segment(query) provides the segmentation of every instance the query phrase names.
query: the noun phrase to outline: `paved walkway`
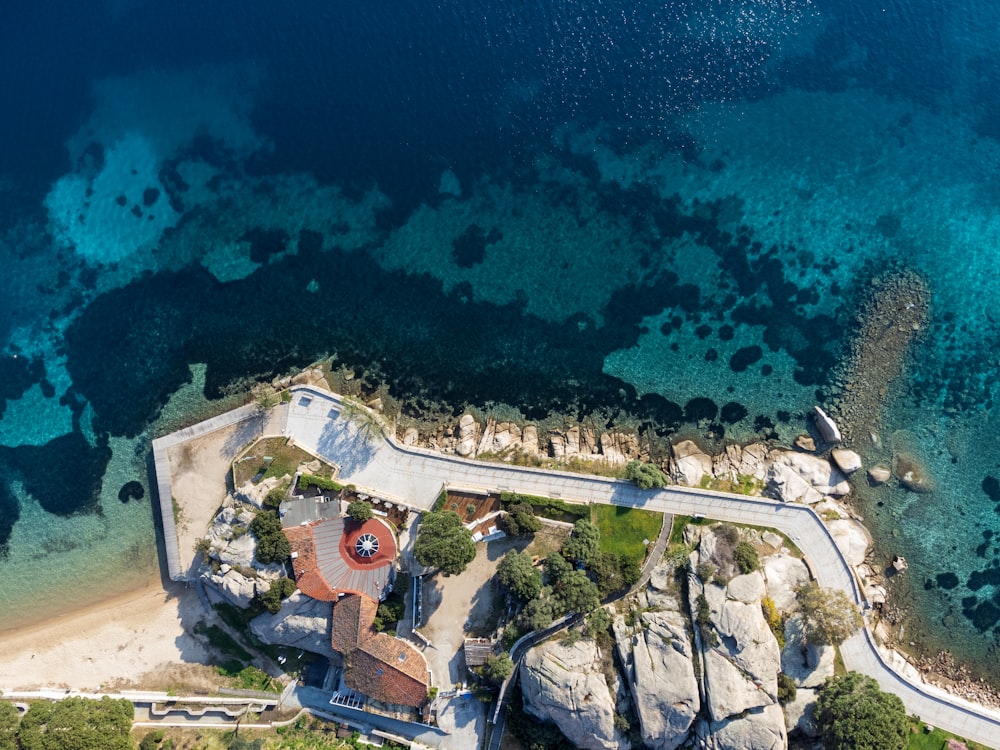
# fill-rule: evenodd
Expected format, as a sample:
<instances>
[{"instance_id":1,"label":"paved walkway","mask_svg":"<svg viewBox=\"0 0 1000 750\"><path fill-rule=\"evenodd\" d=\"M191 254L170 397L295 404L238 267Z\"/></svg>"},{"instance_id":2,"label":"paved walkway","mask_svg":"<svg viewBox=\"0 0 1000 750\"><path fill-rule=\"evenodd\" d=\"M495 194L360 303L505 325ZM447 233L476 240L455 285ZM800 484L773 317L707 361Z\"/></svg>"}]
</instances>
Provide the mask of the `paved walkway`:
<instances>
[{"instance_id":1,"label":"paved walkway","mask_svg":"<svg viewBox=\"0 0 1000 750\"><path fill-rule=\"evenodd\" d=\"M691 488L674 487L653 491L640 490L632 483L600 477L472 461L366 436L356 424L343 417L340 398L309 386L294 387L284 432L306 448L340 466L340 480L403 499L412 507L429 509L444 485L514 491L586 503L600 503L642 508L675 515L701 515L715 519L778 529L791 538L807 557L820 586L843 589L860 605L864 601L854 576L821 519L809 507ZM865 629L840 647L847 668L873 676L884 690L900 695L907 709L929 723L972 740L995 746L1000 738L1000 713L953 697L939 689L902 676L890 666Z\"/></svg>"}]
</instances>

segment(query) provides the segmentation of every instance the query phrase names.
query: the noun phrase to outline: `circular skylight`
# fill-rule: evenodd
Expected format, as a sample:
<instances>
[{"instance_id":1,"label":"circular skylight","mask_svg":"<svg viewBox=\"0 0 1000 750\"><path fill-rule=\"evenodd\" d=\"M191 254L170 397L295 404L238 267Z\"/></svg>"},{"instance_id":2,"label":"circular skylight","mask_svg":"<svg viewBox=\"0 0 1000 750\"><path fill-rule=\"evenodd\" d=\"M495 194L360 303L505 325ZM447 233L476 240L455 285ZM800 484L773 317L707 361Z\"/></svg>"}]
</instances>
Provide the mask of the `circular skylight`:
<instances>
[{"instance_id":1,"label":"circular skylight","mask_svg":"<svg viewBox=\"0 0 1000 750\"><path fill-rule=\"evenodd\" d=\"M379 549L379 542L376 536L370 533L365 533L358 538L355 544L355 549L358 555L365 558L369 558L375 555Z\"/></svg>"}]
</instances>

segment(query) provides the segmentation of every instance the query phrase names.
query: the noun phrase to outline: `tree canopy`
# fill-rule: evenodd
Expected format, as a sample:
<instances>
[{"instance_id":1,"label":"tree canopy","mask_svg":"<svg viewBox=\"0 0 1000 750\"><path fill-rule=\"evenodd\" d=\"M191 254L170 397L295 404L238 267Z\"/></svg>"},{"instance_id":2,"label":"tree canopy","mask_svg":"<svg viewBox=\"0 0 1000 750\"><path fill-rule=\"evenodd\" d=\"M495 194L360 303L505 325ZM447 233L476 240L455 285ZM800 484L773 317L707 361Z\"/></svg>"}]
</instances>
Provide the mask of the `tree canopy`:
<instances>
[{"instance_id":1,"label":"tree canopy","mask_svg":"<svg viewBox=\"0 0 1000 750\"><path fill-rule=\"evenodd\" d=\"M545 571L549 582L552 584L558 583L564 575L572 570L572 567L559 552L552 552L547 557L545 561Z\"/></svg>"},{"instance_id":2,"label":"tree canopy","mask_svg":"<svg viewBox=\"0 0 1000 750\"><path fill-rule=\"evenodd\" d=\"M661 488L667 486L667 479L663 472L657 467L652 464L645 463L635 460L628 462L625 471L625 478L634 482L640 489L648 489Z\"/></svg>"},{"instance_id":3,"label":"tree canopy","mask_svg":"<svg viewBox=\"0 0 1000 750\"><path fill-rule=\"evenodd\" d=\"M501 652L500 654L492 655L487 658L483 668L483 676L493 683L498 685L502 684L513 671L514 667L512 660L507 652Z\"/></svg>"},{"instance_id":4,"label":"tree canopy","mask_svg":"<svg viewBox=\"0 0 1000 750\"><path fill-rule=\"evenodd\" d=\"M526 552L509 551L500 562L497 569L497 576L501 583L509 589L515 596L524 601L530 601L538 596L542 587L542 579L540 571L532 565L532 557Z\"/></svg>"},{"instance_id":5,"label":"tree canopy","mask_svg":"<svg viewBox=\"0 0 1000 750\"><path fill-rule=\"evenodd\" d=\"M0 750L17 750L17 744L16 739L18 726L20 719L18 709L11 703L5 700L0 702Z\"/></svg>"},{"instance_id":6,"label":"tree canopy","mask_svg":"<svg viewBox=\"0 0 1000 750\"><path fill-rule=\"evenodd\" d=\"M347 508L347 516L356 521L363 522L372 518L374 514L373 513L371 502L357 500L350 503Z\"/></svg>"},{"instance_id":7,"label":"tree canopy","mask_svg":"<svg viewBox=\"0 0 1000 750\"><path fill-rule=\"evenodd\" d=\"M547 587L539 597L528 602L520 614L521 623L528 631L535 631L547 628L554 621L553 599Z\"/></svg>"},{"instance_id":8,"label":"tree canopy","mask_svg":"<svg viewBox=\"0 0 1000 750\"><path fill-rule=\"evenodd\" d=\"M476 548L470 531L463 526L459 515L452 510L423 513L414 544L414 556L421 565L426 567L437 568L446 573L457 575L464 571L466 567L476 556Z\"/></svg>"},{"instance_id":9,"label":"tree canopy","mask_svg":"<svg viewBox=\"0 0 1000 750\"><path fill-rule=\"evenodd\" d=\"M530 504L524 503L519 503L510 506L507 511L504 517L504 525L507 533L513 536L537 532L542 526L542 521L534 514L534 509Z\"/></svg>"},{"instance_id":10,"label":"tree canopy","mask_svg":"<svg viewBox=\"0 0 1000 750\"><path fill-rule=\"evenodd\" d=\"M812 583L798 589L797 596L804 632L808 642L817 645L838 645L857 631L863 624L861 613L853 601L840 589L826 589Z\"/></svg>"},{"instance_id":11,"label":"tree canopy","mask_svg":"<svg viewBox=\"0 0 1000 750\"><path fill-rule=\"evenodd\" d=\"M908 723L904 705L898 696L881 691L874 679L856 672L851 672L844 675L828 679L819 692L816 704L816 717L822 732L823 743L825 750L903 750L907 745L908 733Z\"/></svg>"},{"instance_id":12,"label":"tree canopy","mask_svg":"<svg viewBox=\"0 0 1000 750\"><path fill-rule=\"evenodd\" d=\"M599 606L600 598L597 587L582 570L573 570L563 576L554 589L555 596L562 613L587 613Z\"/></svg>"},{"instance_id":13,"label":"tree canopy","mask_svg":"<svg viewBox=\"0 0 1000 750\"><path fill-rule=\"evenodd\" d=\"M282 530L280 518L274 511L262 510L255 515L249 527L257 540L257 544L255 554L258 561L265 564L276 562L283 562L289 558L291 551L290 545Z\"/></svg>"},{"instance_id":14,"label":"tree canopy","mask_svg":"<svg viewBox=\"0 0 1000 750\"><path fill-rule=\"evenodd\" d=\"M565 539L561 548L562 554L569 559L581 562L585 565L592 563L596 556L599 548L600 533L597 527L587 519L579 519L575 524L570 536Z\"/></svg>"},{"instance_id":15,"label":"tree canopy","mask_svg":"<svg viewBox=\"0 0 1000 750\"><path fill-rule=\"evenodd\" d=\"M22 750L132 750L134 743L130 734L134 712L132 702L123 699L115 700L106 696L98 700L76 697L71 697L57 702L37 701L33 702L21 720L18 737Z\"/></svg>"}]
</instances>

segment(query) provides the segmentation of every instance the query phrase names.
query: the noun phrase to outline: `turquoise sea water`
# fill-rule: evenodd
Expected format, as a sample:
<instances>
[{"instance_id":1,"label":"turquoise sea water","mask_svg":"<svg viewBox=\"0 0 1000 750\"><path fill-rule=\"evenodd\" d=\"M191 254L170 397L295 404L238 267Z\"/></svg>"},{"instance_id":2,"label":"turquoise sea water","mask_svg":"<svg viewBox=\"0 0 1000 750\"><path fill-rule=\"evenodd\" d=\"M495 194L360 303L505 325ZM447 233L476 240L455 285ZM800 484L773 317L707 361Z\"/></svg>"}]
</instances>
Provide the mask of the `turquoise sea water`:
<instances>
[{"instance_id":1,"label":"turquoise sea water","mask_svg":"<svg viewBox=\"0 0 1000 750\"><path fill-rule=\"evenodd\" d=\"M14 3L1 27L0 292L0 630L45 612L91 600L156 568L148 469L149 439L246 383L330 355L373 383L384 380L415 417L439 406L519 409L532 419L554 412L644 425L664 436L682 429L711 441L794 438L813 405L832 399L830 373L845 352L858 305L875 275L906 267L925 275L933 294L932 320L888 409L871 462L903 449L922 460L935 481L932 493L858 488L882 555L905 554L911 569L894 583L896 598L914 605L906 636L928 650L947 647L968 662L997 673L1000 612L1000 459L993 405L997 382L1000 161L999 12L982 3L829 1L492 3L436 1L343 7L315 1L282 8L265 4ZM145 497L121 503L118 493L129 480L144 484Z\"/></svg>"}]
</instances>

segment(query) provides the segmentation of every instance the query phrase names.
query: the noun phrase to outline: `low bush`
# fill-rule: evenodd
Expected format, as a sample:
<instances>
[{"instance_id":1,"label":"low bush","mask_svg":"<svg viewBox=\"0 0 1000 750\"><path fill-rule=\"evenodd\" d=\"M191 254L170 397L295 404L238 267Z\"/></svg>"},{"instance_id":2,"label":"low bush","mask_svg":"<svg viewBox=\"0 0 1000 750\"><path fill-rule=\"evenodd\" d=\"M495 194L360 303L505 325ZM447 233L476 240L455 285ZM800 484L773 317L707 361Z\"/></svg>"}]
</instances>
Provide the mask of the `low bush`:
<instances>
[{"instance_id":1,"label":"low bush","mask_svg":"<svg viewBox=\"0 0 1000 750\"><path fill-rule=\"evenodd\" d=\"M298 481L299 486L302 490L311 487L315 487L321 490L339 492L343 490L344 486L333 480L316 475L308 474L301 474Z\"/></svg>"},{"instance_id":2,"label":"low bush","mask_svg":"<svg viewBox=\"0 0 1000 750\"><path fill-rule=\"evenodd\" d=\"M759 569L760 565L759 557L757 552L753 545L746 541L742 541L738 543L733 551L733 559L742 574L747 574Z\"/></svg>"}]
</instances>

